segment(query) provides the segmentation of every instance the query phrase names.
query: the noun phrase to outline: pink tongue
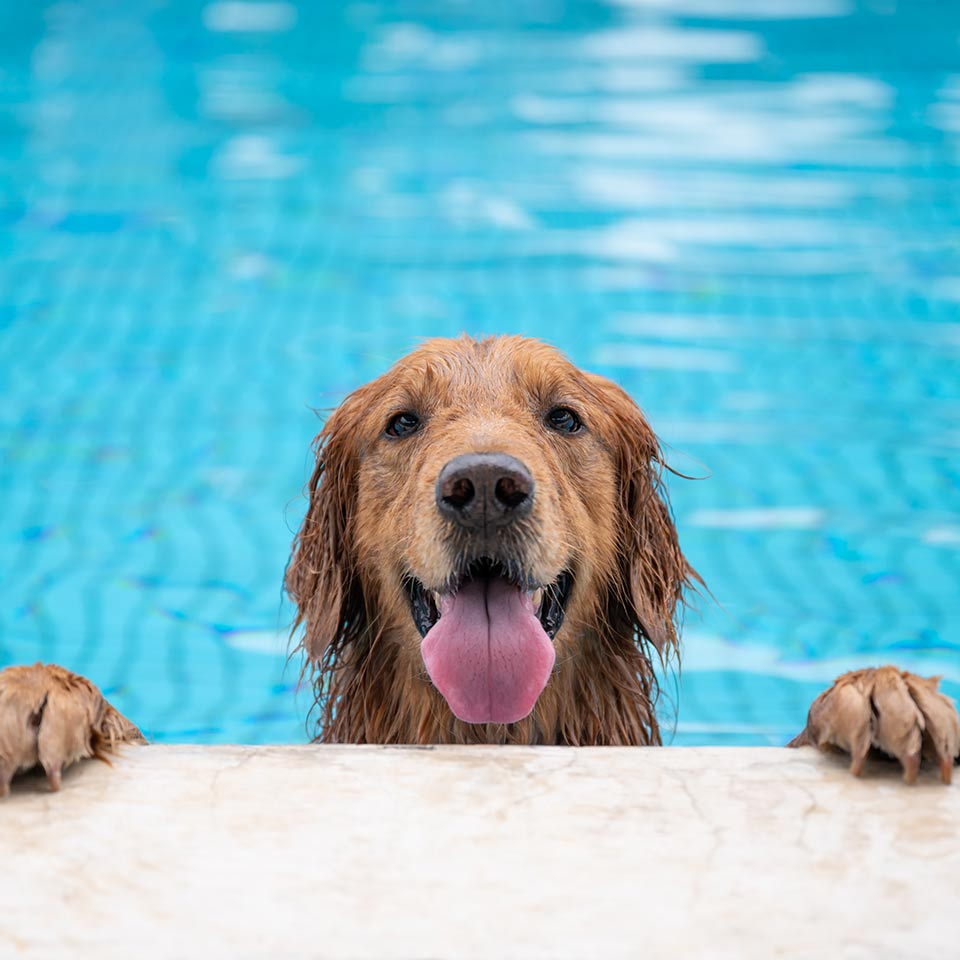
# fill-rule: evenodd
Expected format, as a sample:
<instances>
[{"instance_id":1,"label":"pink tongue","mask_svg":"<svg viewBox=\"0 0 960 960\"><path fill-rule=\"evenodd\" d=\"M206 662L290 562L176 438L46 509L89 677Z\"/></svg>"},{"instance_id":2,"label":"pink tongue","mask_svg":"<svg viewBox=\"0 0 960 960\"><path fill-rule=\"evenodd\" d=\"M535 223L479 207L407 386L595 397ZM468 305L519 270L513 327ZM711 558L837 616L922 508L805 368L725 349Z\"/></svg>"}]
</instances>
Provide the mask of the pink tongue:
<instances>
[{"instance_id":1,"label":"pink tongue","mask_svg":"<svg viewBox=\"0 0 960 960\"><path fill-rule=\"evenodd\" d=\"M549 678L555 659L554 648L536 616L529 596L499 577L488 581L478 580L466 584L455 596L442 600L440 619L422 640L421 652L430 677L458 718L469 723L512 723L528 715Z\"/></svg>"}]
</instances>

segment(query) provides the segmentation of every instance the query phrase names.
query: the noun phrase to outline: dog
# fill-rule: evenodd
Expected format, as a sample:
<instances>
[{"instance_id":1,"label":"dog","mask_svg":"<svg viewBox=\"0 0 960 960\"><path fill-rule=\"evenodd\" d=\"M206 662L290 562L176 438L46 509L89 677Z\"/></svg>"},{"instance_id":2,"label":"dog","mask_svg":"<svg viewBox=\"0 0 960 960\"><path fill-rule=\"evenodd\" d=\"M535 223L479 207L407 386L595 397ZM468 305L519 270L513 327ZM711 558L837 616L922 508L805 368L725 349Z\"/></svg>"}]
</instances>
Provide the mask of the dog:
<instances>
[{"instance_id":1,"label":"dog","mask_svg":"<svg viewBox=\"0 0 960 960\"><path fill-rule=\"evenodd\" d=\"M316 465L309 483L307 512L294 542L284 581L297 610L295 623L319 710L317 741L327 743L440 744L659 745L655 665L675 652L685 597L702 582L682 552L662 481L667 467L656 436L636 403L612 381L580 370L544 342L518 337L472 338L429 340L380 377L355 391L334 411L315 440ZM887 666L844 674L812 704L805 730L790 743L849 753L852 773L860 774L871 750L899 759L907 782L916 780L922 760L936 765L945 784L960 753L960 721L953 703L930 680ZM64 766L86 756L107 756L119 743L144 741L136 726L117 712L89 681L55 665L38 665L0 671L0 790L5 792L14 773L41 764L56 790Z\"/></svg>"}]
</instances>

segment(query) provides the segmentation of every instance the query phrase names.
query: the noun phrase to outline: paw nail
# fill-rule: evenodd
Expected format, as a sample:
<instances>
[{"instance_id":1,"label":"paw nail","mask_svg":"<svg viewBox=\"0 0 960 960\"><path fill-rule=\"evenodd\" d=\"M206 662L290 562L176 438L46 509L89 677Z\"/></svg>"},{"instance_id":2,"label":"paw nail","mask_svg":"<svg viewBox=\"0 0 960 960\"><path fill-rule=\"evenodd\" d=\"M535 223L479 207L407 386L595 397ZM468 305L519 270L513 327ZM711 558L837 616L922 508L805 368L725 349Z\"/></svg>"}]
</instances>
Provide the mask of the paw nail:
<instances>
[{"instance_id":1,"label":"paw nail","mask_svg":"<svg viewBox=\"0 0 960 960\"><path fill-rule=\"evenodd\" d=\"M61 777L62 767L58 766L47 771L47 779L51 791L55 792L59 791L61 784Z\"/></svg>"},{"instance_id":2,"label":"paw nail","mask_svg":"<svg viewBox=\"0 0 960 960\"><path fill-rule=\"evenodd\" d=\"M904 770L904 781L908 784L913 784L917 779L919 773L920 763L920 754L915 754L903 758L901 762Z\"/></svg>"},{"instance_id":3,"label":"paw nail","mask_svg":"<svg viewBox=\"0 0 960 960\"><path fill-rule=\"evenodd\" d=\"M950 757L942 757L939 764L940 770L940 774L942 782L947 785L951 784L953 763Z\"/></svg>"}]
</instances>

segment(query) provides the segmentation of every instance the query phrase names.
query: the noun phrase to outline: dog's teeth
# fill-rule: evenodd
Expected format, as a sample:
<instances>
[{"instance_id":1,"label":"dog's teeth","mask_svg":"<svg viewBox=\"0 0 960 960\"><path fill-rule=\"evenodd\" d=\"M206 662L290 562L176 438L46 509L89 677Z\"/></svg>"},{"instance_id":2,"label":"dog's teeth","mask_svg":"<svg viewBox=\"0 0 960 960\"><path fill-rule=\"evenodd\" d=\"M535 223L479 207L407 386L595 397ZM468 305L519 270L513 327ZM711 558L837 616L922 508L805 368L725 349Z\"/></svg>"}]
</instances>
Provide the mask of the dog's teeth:
<instances>
[{"instance_id":1,"label":"dog's teeth","mask_svg":"<svg viewBox=\"0 0 960 960\"><path fill-rule=\"evenodd\" d=\"M539 588L531 594L532 605L533 605L535 611L539 611L543 597L543 588Z\"/></svg>"},{"instance_id":2,"label":"dog's teeth","mask_svg":"<svg viewBox=\"0 0 960 960\"><path fill-rule=\"evenodd\" d=\"M441 596L439 592L432 592L432 597L436 607L437 611L439 611L441 606Z\"/></svg>"}]
</instances>

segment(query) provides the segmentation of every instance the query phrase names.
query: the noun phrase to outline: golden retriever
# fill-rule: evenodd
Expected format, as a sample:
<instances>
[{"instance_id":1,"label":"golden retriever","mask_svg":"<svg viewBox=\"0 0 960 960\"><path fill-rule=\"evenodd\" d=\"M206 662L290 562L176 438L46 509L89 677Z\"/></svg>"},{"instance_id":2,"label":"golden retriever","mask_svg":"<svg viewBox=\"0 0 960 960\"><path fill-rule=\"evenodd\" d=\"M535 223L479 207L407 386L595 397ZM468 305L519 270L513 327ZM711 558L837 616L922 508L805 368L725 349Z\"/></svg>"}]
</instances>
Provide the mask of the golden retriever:
<instances>
[{"instance_id":1,"label":"golden retriever","mask_svg":"<svg viewBox=\"0 0 960 960\"><path fill-rule=\"evenodd\" d=\"M635 402L613 382L580 370L544 343L520 337L474 338L428 341L382 376L348 396L319 433L306 513L285 577L316 691L320 742L399 744L455 743L601 745L658 745L654 662L677 646L677 620L686 590L700 581L681 549L661 481L665 466L655 434ZM847 751L857 774L872 747L901 760L907 781L915 779L923 756L936 763L946 783L960 748L960 725L955 708L932 681L886 667L847 674L814 702L805 731L793 742ZM88 682L59 668L36 665L0 672L0 791L17 770L41 763L56 786L62 765L141 736Z\"/></svg>"}]
</instances>

